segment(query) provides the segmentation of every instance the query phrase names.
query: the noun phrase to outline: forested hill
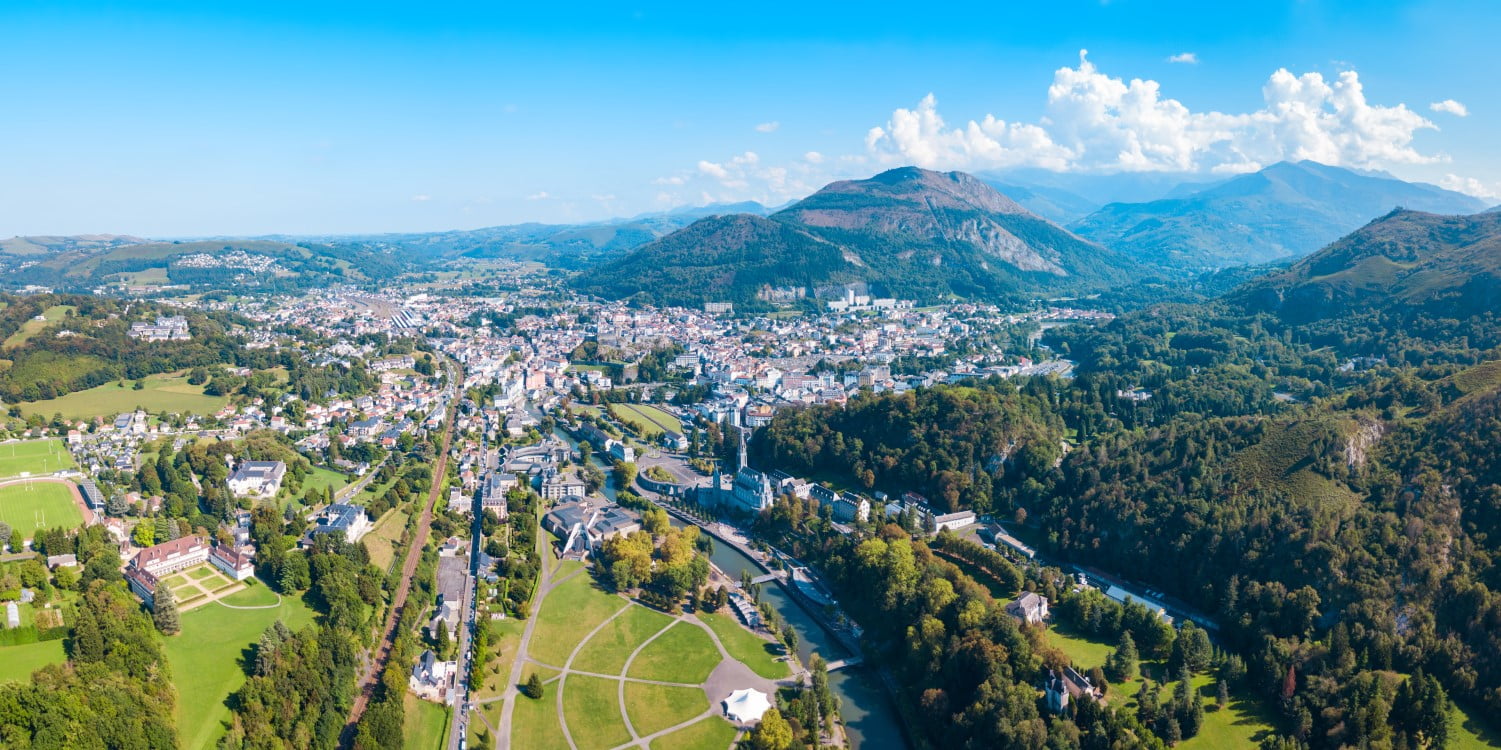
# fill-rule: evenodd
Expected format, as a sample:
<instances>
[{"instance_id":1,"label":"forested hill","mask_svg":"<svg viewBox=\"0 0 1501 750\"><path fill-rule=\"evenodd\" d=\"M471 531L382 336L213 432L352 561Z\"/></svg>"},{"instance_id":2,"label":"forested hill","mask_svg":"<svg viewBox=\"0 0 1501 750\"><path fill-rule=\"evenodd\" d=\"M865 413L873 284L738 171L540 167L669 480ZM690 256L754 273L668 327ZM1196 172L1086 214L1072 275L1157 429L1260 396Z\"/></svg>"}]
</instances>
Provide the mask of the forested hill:
<instances>
[{"instance_id":1,"label":"forested hill","mask_svg":"<svg viewBox=\"0 0 1501 750\"><path fill-rule=\"evenodd\" d=\"M1501 213L1482 213L1469 216L1445 216L1400 209L1387 214L1283 271L1249 284L1233 298L1253 310L1266 310L1291 320L1309 320L1339 316L1355 310L1417 309L1451 317L1464 317L1501 309Z\"/></svg>"},{"instance_id":2,"label":"forested hill","mask_svg":"<svg viewBox=\"0 0 1501 750\"><path fill-rule=\"evenodd\" d=\"M716 299L750 304L769 290L794 286L810 294L825 293L856 283L876 294L927 300L950 296L987 299L1018 299L1038 295L1102 289L1126 281L1133 264L1124 256L1082 239L1033 214L971 175L904 168L887 171L867 180L836 182L768 219L741 214L703 220L580 275L573 284L581 291L611 298L633 297L668 304L695 304Z\"/></svg>"},{"instance_id":3,"label":"forested hill","mask_svg":"<svg viewBox=\"0 0 1501 750\"><path fill-rule=\"evenodd\" d=\"M914 489L937 501L1015 519L1046 556L1119 572L1210 612L1220 625L1220 643L1247 660L1249 679L1278 714L1279 731L1313 748L1360 746L1407 733L1392 675L1425 672L1456 698L1501 716L1501 489L1494 439L1501 414L1501 326L1479 294L1496 291L1495 217L1444 217L1398 211L1286 271L1207 304L1158 306L1122 316L1106 326L1055 331L1048 343L1078 363L1076 379L937 388L854 399L847 409L820 407L780 411L752 442L763 464L891 493ZM1294 300L1309 284L1330 290L1302 314L1245 304L1273 289ZM1372 267L1387 273L1382 284L1348 281ZM1048 447L1067 437L1067 455Z\"/></svg>"}]
</instances>

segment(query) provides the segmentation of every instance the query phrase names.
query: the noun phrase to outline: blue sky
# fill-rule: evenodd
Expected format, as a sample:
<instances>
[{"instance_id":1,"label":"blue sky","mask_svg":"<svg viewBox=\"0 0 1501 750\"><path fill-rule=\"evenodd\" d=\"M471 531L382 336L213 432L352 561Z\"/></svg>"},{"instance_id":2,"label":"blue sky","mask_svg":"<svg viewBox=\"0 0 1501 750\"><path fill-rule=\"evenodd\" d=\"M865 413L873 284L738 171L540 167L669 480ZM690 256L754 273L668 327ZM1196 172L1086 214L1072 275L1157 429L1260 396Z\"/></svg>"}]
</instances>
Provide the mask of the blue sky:
<instances>
[{"instance_id":1,"label":"blue sky","mask_svg":"<svg viewBox=\"0 0 1501 750\"><path fill-rule=\"evenodd\" d=\"M408 231L595 219L715 200L785 201L835 178L862 176L899 163L977 170L1036 165L1075 171L1138 169L1232 173L1298 154L1495 195L1501 192L1501 156L1492 137L1501 112L1490 66L1480 58L1501 31L1501 4L1478 2L1090 2L854 5L835 9L812 3L583 4L428 3L12 2L0 6L0 94L8 105L0 123L0 235L105 232L157 236Z\"/></svg>"}]
</instances>

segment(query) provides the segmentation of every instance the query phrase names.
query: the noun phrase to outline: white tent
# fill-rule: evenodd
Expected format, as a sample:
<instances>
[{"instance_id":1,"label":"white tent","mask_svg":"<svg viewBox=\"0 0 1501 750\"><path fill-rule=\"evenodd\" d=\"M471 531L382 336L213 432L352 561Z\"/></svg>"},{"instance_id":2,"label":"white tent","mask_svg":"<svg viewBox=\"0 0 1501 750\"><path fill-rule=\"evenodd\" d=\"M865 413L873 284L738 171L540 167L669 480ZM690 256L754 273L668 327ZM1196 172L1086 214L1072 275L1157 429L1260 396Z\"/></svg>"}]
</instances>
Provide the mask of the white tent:
<instances>
[{"instance_id":1,"label":"white tent","mask_svg":"<svg viewBox=\"0 0 1501 750\"><path fill-rule=\"evenodd\" d=\"M765 693L752 689L735 690L724 702L726 715L733 720L742 723L757 722L770 707L770 703Z\"/></svg>"}]
</instances>

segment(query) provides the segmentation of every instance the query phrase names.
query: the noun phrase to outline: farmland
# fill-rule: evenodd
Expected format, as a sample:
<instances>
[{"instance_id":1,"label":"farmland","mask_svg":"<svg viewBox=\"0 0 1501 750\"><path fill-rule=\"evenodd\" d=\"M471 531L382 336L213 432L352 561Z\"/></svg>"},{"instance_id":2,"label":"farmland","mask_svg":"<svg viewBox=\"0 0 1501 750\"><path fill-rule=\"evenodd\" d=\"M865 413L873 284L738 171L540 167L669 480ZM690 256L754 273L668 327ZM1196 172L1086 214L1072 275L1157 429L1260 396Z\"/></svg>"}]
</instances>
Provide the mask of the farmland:
<instances>
[{"instance_id":1,"label":"farmland","mask_svg":"<svg viewBox=\"0 0 1501 750\"><path fill-rule=\"evenodd\" d=\"M113 382L93 388L68 394L58 398L21 404L23 414L47 417L60 413L65 419L78 420L112 416L139 408L151 413L160 412L187 414L210 414L223 408L228 402L227 397L205 395L202 386L188 384L186 377L167 374L149 376L143 380L143 390L135 390L133 382Z\"/></svg>"}]
</instances>

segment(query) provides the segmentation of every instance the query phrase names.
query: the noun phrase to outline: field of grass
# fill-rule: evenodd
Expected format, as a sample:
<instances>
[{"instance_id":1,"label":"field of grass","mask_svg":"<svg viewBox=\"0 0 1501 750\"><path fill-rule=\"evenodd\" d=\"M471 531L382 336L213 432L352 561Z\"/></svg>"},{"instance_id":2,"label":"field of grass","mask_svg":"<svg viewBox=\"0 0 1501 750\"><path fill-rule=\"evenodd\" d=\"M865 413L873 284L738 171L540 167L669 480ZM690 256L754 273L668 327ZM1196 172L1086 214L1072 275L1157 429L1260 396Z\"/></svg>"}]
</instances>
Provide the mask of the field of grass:
<instances>
[{"instance_id":1,"label":"field of grass","mask_svg":"<svg viewBox=\"0 0 1501 750\"><path fill-rule=\"evenodd\" d=\"M448 707L420 699L411 693L406 693L404 698L405 718L403 726L403 750L437 750L446 746L447 733L450 727L450 716Z\"/></svg>"},{"instance_id":2,"label":"field of grass","mask_svg":"<svg viewBox=\"0 0 1501 750\"><path fill-rule=\"evenodd\" d=\"M617 693L618 681L573 674L568 676L563 685L564 715L574 742L579 748L610 748L630 741L630 735L620 714Z\"/></svg>"},{"instance_id":3,"label":"field of grass","mask_svg":"<svg viewBox=\"0 0 1501 750\"><path fill-rule=\"evenodd\" d=\"M717 665L721 657L708 634L701 629L685 622L680 622L667 630L644 648L631 664L628 673L631 678L693 684L703 682Z\"/></svg>"},{"instance_id":4,"label":"field of grass","mask_svg":"<svg viewBox=\"0 0 1501 750\"><path fill-rule=\"evenodd\" d=\"M742 627L732 616L718 613L700 615L715 633L731 657L747 665L757 674L768 679L783 679L792 673L788 663L775 660L782 650L780 646L758 636Z\"/></svg>"},{"instance_id":5,"label":"field of grass","mask_svg":"<svg viewBox=\"0 0 1501 750\"><path fill-rule=\"evenodd\" d=\"M550 688L540 701L518 695L513 712L511 747L532 750L571 750L563 733L556 707L555 697Z\"/></svg>"},{"instance_id":6,"label":"field of grass","mask_svg":"<svg viewBox=\"0 0 1501 750\"><path fill-rule=\"evenodd\" d=\"M1264 707L1257 701L1242 694L1232 694L1230 701L1224 709L1218 709L1216 689L1213 679L1207 675L1197 675L1192 680L1193 687L1203 696L1206 708L1204 722L1198 734L1179 745L1179 749L1188 750L1240 747L1256 747L1274 731L1270 719Z\"/></svg>"},{"instance_id":7,"label":"field of grass","mask_svg":"<svg viewBox=\"0 0 1501 750\"><path fill-rule=\"evenodd\" d=\"M0 647L0 682L27 682L32 672L49 664L62 663L66 658L63 639Z\"/></svg>"},{"instance_id":8,"label":"field of grass","mask_svg":"<svg viewBox=\"0 0 1501 750\"><path fill-rule=\"evenodd\" d=\"M645 607L633 606L630 610L613 620L587 642L571 666L575 669L602 674L619 674L623 669L630 654L644 641L672 623L672 618Z\"/></svg>"},{"instance_id":9,"label":"field of grass","mask_svg":"<svg viewBox=\"0 0 1501 750\"><path fill-rule=\"evenodd\" d=\"M245 673L240 662L245 650L257 642L264 630L280 618L293 631L313 622L313 611L299 599L283 598L280 606L274 609L236 610L212 604L181 614L182 633L164 640L164 647L178 695L177 720L179 738L184 748L212 747L225 732L231 714L225 700L245 682ZM264 585L257 585L221 600L229 604L251 606L266 603Z\"/></svg>"},{"instance_id":10,"label":"field of grass","mask_svg":"<svg viewBox=\"0 0 1501 750\"><path fill-rule=\"evenodd\" d=\"M395 556L394 544L399 540L407 522L408 514L399 509L392 509L383 516L363 539L369 551L372 563L383 570L388 570Z\"/></svg>"},{"instance_id":11,"label":"field of grass","mask_svg":"<svg viewBox=\"0 0 1501 750\"><path fill-rule=\"evenodd\" d=\"M0 346L6 349L22 345L46 327L64 318L67 312L75 310L75 306L65 305L54 305L43 311L42 316L44 320L26 320L19 329L5 340Z\"/></svg>"},{"instance_id":12,"label":"field of grass","mask_svg":"<svg viewBox=\"0 0 1501 750\"><path fill-rule=\"evenodd\" d=\"M708 699L703 689L654 685L641 683L627 683L625 687L625 698L626 710L632 726L638 735L646 736L691 719L701 714L709 707Z\"/></svg>"},{"instance_id":13,"label":"field of grass","mask_svg":"<svg viewBox=\"0 0 1501 750\"><path fill-rule=\"evenodd\" d=\"M680 420L659 408L650 405L632 404L611 404L609 408L612 415L623 422L632 426L643 439L654 439L667 430L682 433L682 426Z\"/></svg>"},{"instance_id":14,"label":"field of grass","mask_svg":"<svg viewBox=\"0 0 1501 750\"><path fill-rule=\"evenodd\" d=\"M42 440L20 441L0 443L0 478L15 477L26 471L33 475L48 474L64 469L75 468L76 464L60 439L46 439Z\"/></svg>"},{"instance_id":15,"label":"field of grass","mask_svg":"<svg viewBox=\"0 0 1501 750\"><path fill-rule=\"evenodd\" d=\"M74 528L80 526L83 520L81 512L73 500L70 490L62 484L41 481L0 487L0 520L10 525L18 539L31 538L37 530L58 527Z\"/></svg>"},{"instance_id":16,"label":"field of grass","mask_svg":"<svg viewBox=\"0 0 1501 750\"><path fill-rule=\"evenodd\" d=\"M68 419L89 419L102 416L109 417L140 408L152 413L163 411L171 413L204 415L213 413L223 408L228 402L228 397L203 395L203 387L188 384L186 378L163 374L145 377L143 390L135 391L133 381L129 381L122 387L119 382L113 382L90 389L71 393L55 399L20 404L24 415L38 414L47 418L58 412Z\"/></svg>"},{"instance_id":17,"label":"field of grass","mask_svg":"<svg viewBox=\"0 0 1501 750\"><path fill-rule=\"evenodd\" d=\"M1450 730L1447 747L1451 750L1480 750L1486 748L1501 748L1501 732L1483 724L1463 707L1455 705L1451 713Z\"/></svg>"},{"instance_id":18,"label":"field of grass","mask_svg":"<svg viewBox=\"0 0 1501 750\"><path fill-rule=\"evenodd\" d=\"M1049 644L1060 650L1076 665L1085 670L1098 666L1103 666L1107 658L1114 651L1114 646L1080 636L1064 625L1056 625L1047 629L1047 639Z\"/></svg>"},{"instance_id":19,"label":"field of grass","mask_svg":"<svg viewBox=\"0 0 1501 750\"><path fill-rule=\"evenodd\" d=\"M603 590L586 574L580 574L553 589L542 602L534 635L528 650L530 656L545 664L562 667L575 646L594 628L624 606L630 606L628 601Z\"/></svg>"},{"instance_id":20,"label":"field of grass","mask_svg":"<svg viewBox=\"0 0 1501 750\"><path fill-rule=\"evenodd\" d=\"M714 750L729 749L737 732L735 727L722 718L712 716L651 742L651 750Z\"/></svg>"},{"instance_id":21,"label":"field of grass","mask_svg":"<svg viewBox=\"0 0 1501 750\"><path fill-rule=\"evenodd\" d=\"M504 620L490 622L491 642L494 646L496 657L491 660L491 666L482 685L475 687L474 692L478 698L486 698L498 695L503 692L513 662L526 624L524 620L509 618Z\"/></svg>"},{"instance_id":22,"label":"field of grass","mask_svg":"<svg viewBox=\"0 0 1501 750\"><path fill-rule=\"evenodd\" d=\"M325 468L315 467L312 472L304 479L302 484L301 495L305 497L309 492L315 489L319 491L321 497L330 489L336 493L349 484L348 477L342 473Z\"/></svg>"}]
</instances>

